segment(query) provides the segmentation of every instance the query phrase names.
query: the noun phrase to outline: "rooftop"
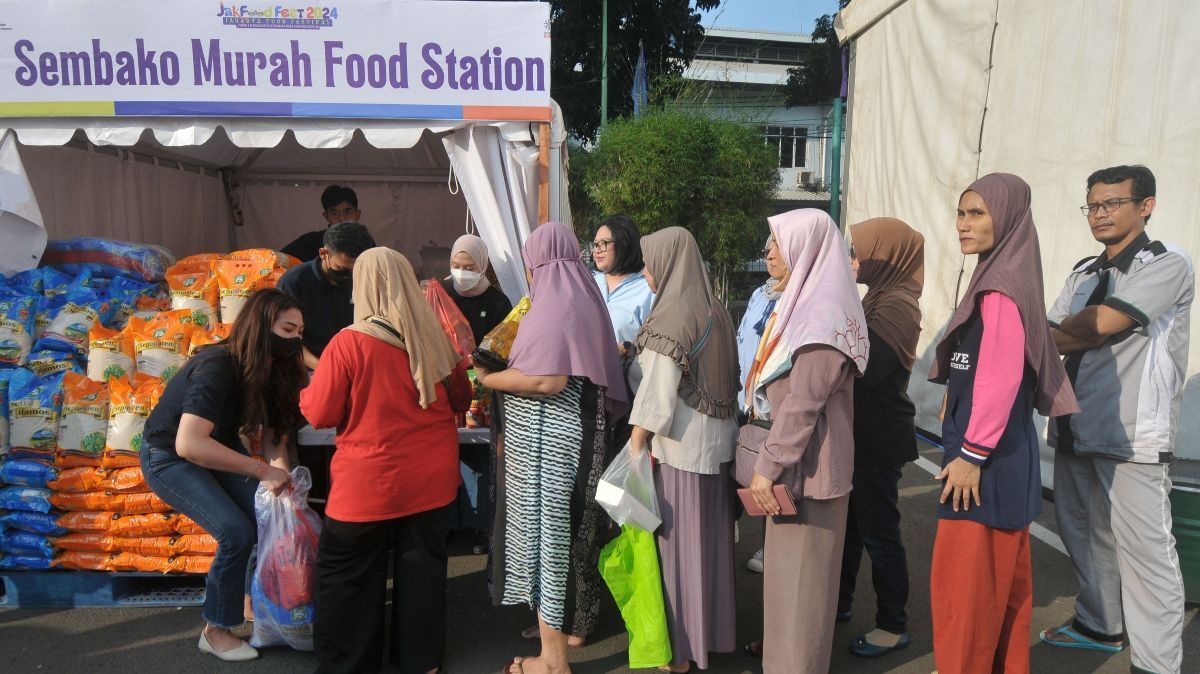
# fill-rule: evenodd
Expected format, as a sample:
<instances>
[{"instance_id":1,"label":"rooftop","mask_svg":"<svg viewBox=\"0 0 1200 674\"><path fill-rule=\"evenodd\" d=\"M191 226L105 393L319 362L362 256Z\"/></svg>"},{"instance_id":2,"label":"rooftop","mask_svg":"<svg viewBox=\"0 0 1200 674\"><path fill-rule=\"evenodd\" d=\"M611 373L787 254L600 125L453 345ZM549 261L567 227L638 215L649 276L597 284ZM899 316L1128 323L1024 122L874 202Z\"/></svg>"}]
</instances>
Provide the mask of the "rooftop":
<instances>
[{"instance_id":1,"label":"rooftop","mask_svg":"<svg viewBox=\"0 0 1200 674\"><path fill-rule=\"evenodd\" d=\"M811 34L771 31L756 29L724 28L713 27L706 30L706 36L752 40L798 43L811 43Z\"/></svg>"}]
</instances>

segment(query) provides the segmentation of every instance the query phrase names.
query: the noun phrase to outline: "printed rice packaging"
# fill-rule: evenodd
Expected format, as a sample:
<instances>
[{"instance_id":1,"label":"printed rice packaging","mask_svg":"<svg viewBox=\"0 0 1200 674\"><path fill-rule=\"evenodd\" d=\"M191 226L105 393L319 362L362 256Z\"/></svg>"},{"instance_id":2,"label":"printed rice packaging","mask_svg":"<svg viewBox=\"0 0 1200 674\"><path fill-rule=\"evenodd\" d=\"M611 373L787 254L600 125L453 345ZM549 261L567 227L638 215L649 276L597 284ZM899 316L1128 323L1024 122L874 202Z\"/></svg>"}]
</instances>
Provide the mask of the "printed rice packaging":
<instances>
[{"instance_id":1,"label":"printed rice packaging","mask_svg":"<svg viewBox=\"0 0 1200 674\"><path fill-rule=\"evenodd\" d=\"M159 380L139 374L132 383L119 379L110 382L111 397L103 462L105 468L118 468L140 466L139 455L145 423L162 390L163 384Z\"/></svg>"},{"instance_id":2,"label":"printed rice packaging","mask_svg":"<svg viewBox=\"0 0 1200 674\"><path fill-rule=\"evenodd\" d=\"M56 462L59 467L100 466L103 458L109 421L110 395L108 386L75 372L67 372L63 379L63 401Z\"/></svg>"},{"instance_id":3,"label":"printed rice packaging","mask_svg":"<svg viewBox=\"0 0 1200 674\"><path fill-rule=\"evenodd\" d=\"M203 329L217 322L218 287L210 277L208 271L196 273L182 274L168 276L167 280L171 299L171 309L176 310L187 309L192 311L193 323Z\"/></svg>"},{"instance_id":4,"label":"printed rice packaging","mask_svg":"<svg viewBox=\"0 0 1200 674\"><path fill-rule=\"evenodd\" d=\"M265 282L275 267L269 262L253 261L223 260L212 263L212 268L219 287L220 318L223 323L233 323L241 309L255 291L266 286Z\"/></svg>"},{"instance_id":5,"label":"printed rice packaging","mask_svg":"<svg viewBox=\"0 0 1200 674\"><path fill-rule=\"evenodd\" d=\"M53 462L57 441L63 394L62 389L63 374L40 377L25 368L17 368L12 374L9 388L10 456L17 459L26 458L37 459L49 464Z\"/></svg>"},{"instance_id":6,"label":"printed rice packaging","mask_svg":"<svg viewBox=\"0 0 1200 674\"><path fill-rule=\"evenodd\" d=\"M0 367L15 367L23 365L31 351L34 340L33 333L38 298L30 295L10 295L0 292Z\"/></svg>"},{"instance_id":7,"label":"printed rice packaging","mask_svg":"<svg viewBox=\"0 0 1200 674\"><path fill-rule=\"evenodd\" d=\"M98 324L89 332L87 374L88 378L98 382L105 382L117 378L129 379L134 374L134 357L133 344L129 333L112 330Z\"/></svg>"},{"instance_id":8,"label":"printed rice packaging","mask_svg":"<svg viewBox=\"0 0 1200 674\"><path fill-rule=\"evenodd\" d=\"M150 321L143 321L137 317L132 317L126 329L132 335L136 373L168 381L186 362L191 338L195 328L191 311L184 309L160 314Z\"/></svg>"}]
</instances>

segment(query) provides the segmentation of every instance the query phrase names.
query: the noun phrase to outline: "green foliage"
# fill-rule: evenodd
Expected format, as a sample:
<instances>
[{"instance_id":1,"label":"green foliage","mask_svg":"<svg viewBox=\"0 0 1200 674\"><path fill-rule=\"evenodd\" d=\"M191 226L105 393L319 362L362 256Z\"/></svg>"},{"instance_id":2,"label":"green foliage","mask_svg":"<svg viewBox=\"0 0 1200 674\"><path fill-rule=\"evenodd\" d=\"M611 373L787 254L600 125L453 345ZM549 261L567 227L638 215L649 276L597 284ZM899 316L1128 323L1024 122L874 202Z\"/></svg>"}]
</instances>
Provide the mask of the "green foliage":
<instances>
[{"instance_id":1,"label":"green foliage","mask_svg":"<svg viewBox=\"0 0 1200 674\"><path fill-rule=\"evenodd\" d=\"M586 190L603 213L626 213L647 233L670 226L681 226L692 232L708 260L723 271L734 268L755 257L767 235L766 213L779 179L775 156L750 127L686 111L654 111L635 119L620 119L609 124L598 148L591 153L585 177Z\"/></svg>"},{"instance_id":2,"label":"green foliage","mask_svg":"<svg viewBox=\"0 0 1200 674\"><path fill-rule=\"evenodd\" d=\"M833 25L833 16L824 15L816 19L812 35L813 47L810 51L808 58L802 65L788 69L788 79L785 90L787 106L815 105L822 104L839 95L842 75L841 66L841 51ZM839 9L849 4L850 0L839 0Z\"/></svg>"},{"instance_id":3,"label":"green foliage","mask_svg":"<svg viewBox=\"0 0 1200 674\"><path fill-rule=\"evenodd\" d=\"M609 120L632 114L631 88L638 55L639 41L643 43L648 72L652 78L665 73L681 73L693 57L704 37L704 30L698 10L709 10L718 6L720 0L660 0L652 3L642 0L609 0L608 24L609 64ZM597 0L550 0L551 34L552 44L551 69L552 95L562 108L568 129L577 138L593 139L599 126L602 52L601 45L601 3Z\"/></svg>"}]
</instances>

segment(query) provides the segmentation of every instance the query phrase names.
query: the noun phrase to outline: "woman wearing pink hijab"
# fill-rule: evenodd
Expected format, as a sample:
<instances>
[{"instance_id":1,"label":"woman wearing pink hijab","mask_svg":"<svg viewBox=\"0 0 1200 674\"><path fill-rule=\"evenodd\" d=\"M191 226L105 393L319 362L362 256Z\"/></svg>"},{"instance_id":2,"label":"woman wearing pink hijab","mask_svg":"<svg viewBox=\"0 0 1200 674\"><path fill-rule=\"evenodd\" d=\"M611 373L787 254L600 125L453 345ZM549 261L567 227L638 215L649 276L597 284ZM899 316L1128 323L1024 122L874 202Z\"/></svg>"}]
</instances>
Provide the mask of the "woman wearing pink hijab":
<instances>
[{"instance_id":1,"label":"woman wearing pink hijab","mask_svg":"<svg viewBox=\"0 0 1200 674\"><path fill-rule=\"evenodd\" d=\"M739 437L738 478L751 474L748 486L755 501L768 513L764 567L764 641L746 650L762 652L764 673L826 672L830 664L840 569L854 461L853 408L854 379L866 370L869 347L866 324L844 240L829 216L816 209L799 209L768 219L775 240L769 245L767 260L782 261L788 270L783 282L784 290L767 325L746 385L746 412L751 421ZM798 514L784 517L773 490L777 483L787 487Z\"/></svg>"},{"instance_id":2,"label":"woman wearing pink hijab","mask_svg":"<svg viewBox=\"0 0 1200 674\"><path fill-rule=\"evenodd\" d=\"M524 259L531 282L531 308L522 321L510 355L508 369L493 373L476 367L477 379L485 386L503 392L502 465L498 468L496 526L492 548L493 600L502 605L526 604L537 612L542 648L540 656L515 659L507 669L513 674L568 673L567 635L585 636L594 628L603 586L596 562L606 517L594 499L598 479L608 461L608 418L627 409L628 399L607 309L591 274L582 263L579 242L568 226L552 222L539 226L525 243Z\"/></svg>"}]
</instances>

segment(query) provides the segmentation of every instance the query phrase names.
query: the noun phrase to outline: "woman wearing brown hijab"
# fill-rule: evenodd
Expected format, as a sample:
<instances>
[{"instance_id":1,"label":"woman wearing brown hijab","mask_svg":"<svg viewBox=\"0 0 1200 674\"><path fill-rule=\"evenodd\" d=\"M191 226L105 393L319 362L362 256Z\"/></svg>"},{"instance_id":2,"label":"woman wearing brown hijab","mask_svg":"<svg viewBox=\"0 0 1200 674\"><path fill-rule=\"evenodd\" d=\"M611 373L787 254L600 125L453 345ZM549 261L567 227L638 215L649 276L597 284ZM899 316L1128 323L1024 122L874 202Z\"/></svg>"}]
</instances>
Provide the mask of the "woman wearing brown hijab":
<instances>
[{"instance_id":1,"label":"woman wearing brown hijab","mask_svg":"<svg viewBox=\"0 0 1200 674\"><path fill-rule=\"evenodd\" d=\"M974 182L959 198L956 231L963 254L980 256L970 284L937 347L929 380L947 385L947 405L941 433L945 451L938 479L944 480L931 572L931 601L936 665L942 674L986 672L1028 673L1032 589L1029 526L1042 509L1038 433L1033 421L1034 408L1046 416L1059 416L1079 410L1047 323L1038 237L1032 218L1030 188L1018 176L993 173Z\"/></svg>"},{"instance_id":2,"label":"woman wearing brown hijab","mask_svg":"<svg viewBox=\"0 0 1200 674\"><path fill-rule=\"evenodd\" d=\"M906 392L916 353L921 317L919 305L924 273L924 241L922 235L895 218L876 218L850 227L852 264L856 270L858 283L870 288L862 302L868 329L871 357L864 375L854 381L854 420L855 462L841 572L838 619L844 621L850 618L856 581L864 547L871 561L871 576L876 595L875 630L854 639L849 646L852 653L861 657L877 657L908 646L906 606L909 586L906 553L901 535L898 487L903 465L917 458L913 404Z\"/></svg>"}]
</instances>

